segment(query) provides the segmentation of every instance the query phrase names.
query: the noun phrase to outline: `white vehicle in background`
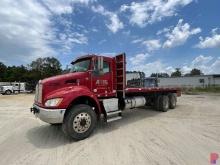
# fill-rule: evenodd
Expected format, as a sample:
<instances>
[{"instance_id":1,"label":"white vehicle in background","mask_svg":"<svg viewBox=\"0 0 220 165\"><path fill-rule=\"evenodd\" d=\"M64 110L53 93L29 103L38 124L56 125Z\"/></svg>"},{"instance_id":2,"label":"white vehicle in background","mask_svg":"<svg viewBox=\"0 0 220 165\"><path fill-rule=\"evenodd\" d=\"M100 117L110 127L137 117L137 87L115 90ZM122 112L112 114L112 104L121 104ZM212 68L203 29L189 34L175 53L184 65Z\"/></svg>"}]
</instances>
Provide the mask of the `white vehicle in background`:
<instances>
[{"instance_id":1,"label":"white vehicle in background","mask_svg":"<svg viewBox=\"0 0 220 165\"><path fill-rule=\"evenodd\" d=\"M22 93L27 92L25 86L26 88L26 83L22 82L23 83L17 82L12 82L14 83L10 83L10 85L1 85L0 88L0 93L2 94L11 95L9 94Z\"/></svg>"}]
</instances>

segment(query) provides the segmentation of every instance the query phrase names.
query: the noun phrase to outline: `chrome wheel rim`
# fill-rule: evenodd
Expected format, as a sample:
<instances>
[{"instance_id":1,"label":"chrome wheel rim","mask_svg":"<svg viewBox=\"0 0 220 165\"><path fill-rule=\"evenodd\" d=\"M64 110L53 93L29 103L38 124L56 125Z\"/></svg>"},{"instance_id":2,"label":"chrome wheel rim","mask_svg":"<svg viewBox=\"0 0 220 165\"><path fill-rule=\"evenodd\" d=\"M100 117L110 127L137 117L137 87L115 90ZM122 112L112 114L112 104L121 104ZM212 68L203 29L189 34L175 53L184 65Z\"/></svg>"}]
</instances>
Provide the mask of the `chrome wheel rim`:
<instances>
[{"instance_id":1,"label":"chrome wheel rim","mask_svg":"<svg viewBox=\"0 0 220 165\"><path fill-rule=\"evenodd\" d=\"M83 133L87 131L90 127L91 123L91 117L88 113L82 112L84 113L78 113L80 114L76 115L73 121L73 128L75 132L79 133Z\"/></svg>"}]
</instances>

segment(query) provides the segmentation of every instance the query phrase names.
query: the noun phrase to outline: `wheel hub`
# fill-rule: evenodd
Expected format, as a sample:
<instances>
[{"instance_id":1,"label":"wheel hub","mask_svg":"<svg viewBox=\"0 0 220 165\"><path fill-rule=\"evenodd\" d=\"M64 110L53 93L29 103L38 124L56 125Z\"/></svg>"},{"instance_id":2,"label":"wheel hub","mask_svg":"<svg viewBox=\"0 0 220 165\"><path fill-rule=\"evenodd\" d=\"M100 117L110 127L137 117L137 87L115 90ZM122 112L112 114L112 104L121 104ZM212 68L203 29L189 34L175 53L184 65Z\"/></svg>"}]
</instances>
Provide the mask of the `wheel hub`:
<instances>
[{"instance_id":1,"label":"wheel hub","mask_svg":"<svg viewBox=\"0 0 220 165\"><path fill-rule=\"evenodd\" d=\"M86 121L87 120L83 119L80 121L80 124L83 128L86 124Z\"/></svg>"},{"instance_id":2,"label":"wheel hub","mask_svg":"<svg viewBox=\"0 0 220 165\"><path fill-rule=\"evenodd\" d=\"M91 123L91 117L88 113L82 112L84 113L78 113L80 114L76 115L73 121L73 129L78 133L83 133L87 131L90 127Z\"/></svg>"}]
</instances>

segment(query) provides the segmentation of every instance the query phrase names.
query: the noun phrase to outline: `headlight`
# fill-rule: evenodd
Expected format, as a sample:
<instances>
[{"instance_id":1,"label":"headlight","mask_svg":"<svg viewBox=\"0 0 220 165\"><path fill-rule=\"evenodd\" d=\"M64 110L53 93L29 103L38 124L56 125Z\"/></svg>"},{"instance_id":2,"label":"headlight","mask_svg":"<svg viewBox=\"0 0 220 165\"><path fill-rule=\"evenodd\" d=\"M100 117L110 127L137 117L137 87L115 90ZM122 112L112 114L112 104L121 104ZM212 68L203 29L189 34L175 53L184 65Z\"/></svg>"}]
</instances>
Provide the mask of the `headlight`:
<instances>
[{"instance_id":1,"label":"headlight","mask_svg":"<svg viewBox=\"0 0 220 165\"><path fill-rule=\"evenodd\" d=\"M63 98L55 98L53 99L48 100L45 102L45 106L50 107L57 106L61 103L62 99Z\"/></svg>"}]
</instances>

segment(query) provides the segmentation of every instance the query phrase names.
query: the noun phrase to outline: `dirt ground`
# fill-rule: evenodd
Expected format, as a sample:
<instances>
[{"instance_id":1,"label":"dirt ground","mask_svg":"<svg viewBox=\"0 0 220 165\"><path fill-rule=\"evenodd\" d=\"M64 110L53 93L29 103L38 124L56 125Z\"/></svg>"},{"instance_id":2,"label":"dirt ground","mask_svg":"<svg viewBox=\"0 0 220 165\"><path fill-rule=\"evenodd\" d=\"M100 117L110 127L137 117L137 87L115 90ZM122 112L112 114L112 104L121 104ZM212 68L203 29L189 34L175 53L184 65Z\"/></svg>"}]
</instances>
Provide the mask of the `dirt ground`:
<instances>
[{"instance_id":1,"label":"dirt ground","mask_svg":"<svg viewBox=\"0 0 220 165\"><path fill-rule=\"evenodd\" d=\"M211 151L220 154L220 96L212 95L184 95L178 99L178 105L176 109L164 113L148 109L138 109L129 111L123 114L123 119L107 124L103 123L99 123L94 133L88 138L82 141L76 142L65 137L62 132L60 126L51 126L37 119L30 113L29 109L33 102L34 95L27 95L22 94L7 96L0 95L0 165L16 164L29 165L41 164L62 165L66 164L77 165L82 165L86 164L95 165L125 165L170 164L205 165L209 164L209 158Z\"/></svg>"}]
</instances>

